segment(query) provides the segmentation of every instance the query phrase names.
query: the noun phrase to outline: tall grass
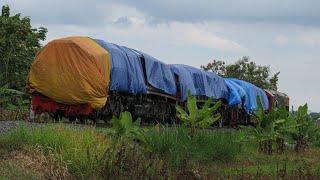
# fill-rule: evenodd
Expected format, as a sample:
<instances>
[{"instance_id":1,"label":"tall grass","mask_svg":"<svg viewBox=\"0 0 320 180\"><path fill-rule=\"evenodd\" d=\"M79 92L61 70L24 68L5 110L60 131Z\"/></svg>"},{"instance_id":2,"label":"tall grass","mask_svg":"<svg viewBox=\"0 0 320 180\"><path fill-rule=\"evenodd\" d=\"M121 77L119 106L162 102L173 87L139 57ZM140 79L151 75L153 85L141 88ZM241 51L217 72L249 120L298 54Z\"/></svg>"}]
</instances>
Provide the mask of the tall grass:
<instances>
[{"instance_id":1,"label":"tall grass","mask_svg":"<svg viewBox=\"0 0 320 180\"><path fill-rule=\"evenodd\" d=\"M93 177L103 171L105 160L106 151L110 146L110 139L102 134L95 131L94 128L75 129L61 125L49 125L38 128L32 128L30 129L23 125L19 125L21 126L9 135L1 138L0 147L10 150L19 149L25 145L29 145L39 149L46 155L50 157L58 166L66 166L69 172L76 177L81 178Z\"/></svg>"},{"instance_id":2,"label":"tall grass","mask_svg":"<svg viewBox=\"0 0 320 180\"><path fill-rule=\"evenodd\" d=\"M35 128L28 128L24 125L22 125L9 135L5 137L0 138L0 150L1 147L10 151L21 148L26 145L34 147L41 150L45 155L49 157L59 166L66 167L71 174L78 178L86 178L104 175L109 176L113 174L124 175L122 174L150 175L150 172L158 174L168 165L172 167L186 167L188 163L206 163L214 161L232 161L239 152L239 147L236 141L236 137L235 133L222 131L199 130L191 136L188 128L181 126L162 128L160 132L149 130L145 133L146 143L141 146L134 142L121 142L117 143L113 137L89 127L83 129L67 127L61 124L53 124Z\"/></svg>"},{"instance_id":3,"label":"tall grass","mask_svg":"<svg viewBox=\"0 0 320 180\"><path fill-rule=\"evenodd\" d=\"M177 126L173 128L163 128L160 132L152 131L147 132L147 146L149 149L149 151L155 154L159 157L165 157L169 159L174 166L179 166L183 165L187 161L191 161L199 163L203 163L215 161L221 161L225 162L233 160L237 154L241 152L239 148L240 146L236 143L237 138L235 133L223 131L217 131L201 130L194 134L190 135L189 129L182 126Z\"/></svg>"}]
</instances>

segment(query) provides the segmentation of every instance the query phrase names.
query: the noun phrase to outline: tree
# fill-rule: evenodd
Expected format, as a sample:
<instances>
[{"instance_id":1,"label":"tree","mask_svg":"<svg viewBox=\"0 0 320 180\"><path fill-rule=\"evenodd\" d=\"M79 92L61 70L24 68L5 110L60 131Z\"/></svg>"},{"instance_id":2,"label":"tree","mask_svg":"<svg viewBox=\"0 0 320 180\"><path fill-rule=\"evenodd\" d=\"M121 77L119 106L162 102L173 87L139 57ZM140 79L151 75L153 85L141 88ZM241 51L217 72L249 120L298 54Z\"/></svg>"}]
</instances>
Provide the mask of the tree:
<instances>
[{"instance_id":1,"label":"tree","mask_svg":"<svg viewBox=\"0 0 320 180\"><path fill-rule=\"evenodd\" d=\"M254 62L252 60L251 62L249 57L245 56L243 57L233 64L229 64L227 65L224 61L220 61L214 60L206 65L207 66L202 65L201 68L207 71L211 71L215 72L219 75L225 77L229 77L236 78L247 81L261 88L266 89L277 90L278 77L280 73L281 72L278 72L271 76L270 73L270 67L268 66L264 66L258 65Z\"/></svg>"},{"instance_id":2,"label":"tree","mask_svg":"<svg viewBox=\"0 0 320 180\"><path fill-rule=\"evenodd\" d=\"M41 47L40 41L46 38L47 29L43 27L38 28L33 28L30 23L30 17L21 17L20 13L10 16L10 9L8 5L4 5L6 6L2 6L2 12L0 18L0 83L0 87L4 87L19 90L23 90L25 85L27 75L32 62L34 58L36 53Z\"/></svg>"}]
</instances>

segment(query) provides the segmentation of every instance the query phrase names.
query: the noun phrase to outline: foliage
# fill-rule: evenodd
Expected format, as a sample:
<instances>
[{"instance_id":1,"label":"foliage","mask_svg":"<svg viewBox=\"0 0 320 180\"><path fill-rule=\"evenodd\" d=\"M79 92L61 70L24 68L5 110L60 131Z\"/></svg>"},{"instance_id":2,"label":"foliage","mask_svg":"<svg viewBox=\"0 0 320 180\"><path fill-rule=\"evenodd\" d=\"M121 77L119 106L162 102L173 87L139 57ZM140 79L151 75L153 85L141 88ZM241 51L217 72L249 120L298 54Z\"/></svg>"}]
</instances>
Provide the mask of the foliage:
<instances>
[{"instance_id":1,"label":"foliage","mask_svg":"<svg viewBox=\"0 0 320 180\"><path fill-rule=\"evenodd\" d=\"M306 104L303 106L298 107L298 111L293 114L289 117L289 119L292 123L291 122L291 127L289 128L289 132L295 142L295 150L298 152L302 151L306 151L306 150L311 142L315 141L317 136L319 136L320 130L318 126L317 126L315 122L317 119L317 117L313 117L308 115L308 105Z\"/></svg>"},{"instance_id":2,"label":"foliage","mask_svg":"<svg viewBox=\"0 0 320 180\"><path fill-rule=\"evenodd\" d=\"M30 96L27 94L23 92L17 91L19 90L9 89L4 87L0 87L0 120L20 120L27 119L28 117L30 100Z\"/></svg>"},{"instance_id":3,"label":"foliage","mask_svg":"<svg viewBox=\"0 0 320 180\"><path fill-rule=\"evenodd\" d=\"M144 131L139 127L141 122L141 120L139 117L134 123L130 112L124 111L126 112L121 112L120 117L118 118L115 116L114 115L111 121L112 123L112 128L114 132L114 135L118 138L124 138L131 139L144 140Z\"/></svg>"},{"instance_id":4,"label":"foliage","mask_svg":"<svg viewBox=\"0 0 320 180\"><path fill-rule=\"evenodd\" d=\"M258 109L255 113L259 120L259 122L255 128L251 127L245 127L243 128L252 139L258 142L261 151L270 154L275 151L283 153L287 145L292 144L297 152L305 151L312 142L315 141L316 137L319 136L320 130L316 125L314 120L318 117L312 117L308 115L308 108L307 104L299 107L297 112L292 114L287 111L285 107L282 107L278 109L274 107L266 114L258 98ZM276 146L276 149L273 147Z\"/></svg>"},{"instance_id":5,"label":"foliage","mask_svg":"<svg viewBox=\"0 0 320 180\"><path fill-rule=\"evenodd\" d=\"M28 71L37 51L41 48L40 40L45 40L47 29L42 27L38 29L32 27L30 23L30 17L21 17L21 14L16 14L10 17L10 9L8 5L2 7L2 13L0 17L0 65L0 87L5 86L10 89L23 90L24 88L27 75Z\"/></svg>"},{"instance_id":6,"label":"foliage","mask_svg":"<svg viewBox=\"0 0 320 180\"><path fill-rule=\"evenodd\" d=\"M27 109L29 106L30 100L30 96L27 94L23 92L17 90L0 87L0 108L3 108L11 110L23 109Z\"/></svg>"},{"instance_id":7,"label":"foliage","mask_svg":"<svg viewBox=\"0 0 320 180\"><path fill-rule=\"evenodd\" d=\"M186 125L190 127L193 131L196 128L205 128L209 127L213 124L219 120L220 120L221 116L219 113L215 113L216 110L221 107L222 102L220 101L219 101L212 106L212 100L213 99L209 98L200 109L198 107L196 97L191 95L191 94L188 90L187 95L187 106L188 112L185 111L182 107L178 105L176 106L177 114L178 118Z\"/></svg>"},{"instance_id":8,"label":"foliage","mask_svg":"<svg viewBox=\"0 0 320 180\"><path fill-rule=\"evenodd\" d=\"M279 152L283 152L285 149L284 145L285 147L284 141L285 137L283 133L285 128L283 127L286 122L287 118L289 114L285 108L286 107L282 107L278 109L273 106L271 110L267 113L265 111L259 98L257 98L258 109L256 110L255 115L257 116L258 120L256 127L244 127L244 128L252 139L258 143L260 151L264 152L268 154L272 154L275 150L274 151L274 146L277 145L277 149L275 149Z\"/></svg>"},{"instance_id":9,"label":"foliage","mask_svg":"<svg viewBox=\"0 0 320 180\"><path fill-rule=\"evenodd\" d=\"M204 130L198 131L191 137L187 128L183 126L175 126L173 127L166 127L162 128L160 132L148 131L146 136L147 138L147 144L150 149L150 153L159 157L164 157L168 158L173 166L178 167L185 166L186 161L190 162L199 163L208 163L214 161L220 161L224 162L228 161L232 161L235 157L240 151L236 141L236 135L230 132L216 131L210 131Z\"/></svg>"},{"instance_id":10,"label":"foliage","mask_svg":"<svg viewBox=\"0 0 320 180\"><path fill-rule=\"evenodd\" d=\"M278 77L280 73L281 72L278 72L272 76L270 74L270 67L268 66L264 66L258 65L254 62L252 60L251 62L249 57L244 56L239 60L233 64L229 64L227 65L224 61L220 61L214 60L206 65L207 66L202 65L201 68L207 71L212 71L224 77L229 77L236 78L250 82L261 88L266 89L277 90Z\"/></svg>"}]
</instances>

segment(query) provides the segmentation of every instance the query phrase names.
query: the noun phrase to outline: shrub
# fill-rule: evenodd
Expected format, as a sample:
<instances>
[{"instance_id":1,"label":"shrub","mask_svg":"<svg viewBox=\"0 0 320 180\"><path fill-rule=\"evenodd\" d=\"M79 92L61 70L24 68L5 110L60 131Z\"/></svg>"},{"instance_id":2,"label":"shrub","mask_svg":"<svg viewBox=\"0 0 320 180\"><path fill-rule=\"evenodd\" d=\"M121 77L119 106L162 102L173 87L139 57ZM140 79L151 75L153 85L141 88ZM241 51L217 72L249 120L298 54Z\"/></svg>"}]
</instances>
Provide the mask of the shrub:
<instances>
[{"instance_id":1,"label":"shrub","mask_svg":"<svg viewBox=\"0 0 320 180\"><path fill-rule=\"evenodd\" d=\"M258 118L258 122L255 127L243 127L243 128L247 134L248 138L251 139L259 144L259 150L267 154L271 154L275 151L282 153L285 149L285 140L286 136L284 136L286 129L283 127L288 124L286 124L289 113L284 106L278 109L273 106L271 110L267 114L265 111L259 98L257 98L257 102L258 108L255 112L255 116Z\"/></svg>"},{"instance_id":2,"label":"shrub","mask_svg":"<svg viewBox=\"0 0 320 180\"><path fill-rule=\"evenodd\" d=\"M317 136L319 136L320 129L319 128L316 124L315 122L317 118L318 117L311 117L308 113L308 106L306 103L304 106L300 106L297 112L291 115L287 120L291 120L293 125L289 132L295 142L295 150L298 152L302 151L306 151L306 150L312 142L316 140Z\"/></svg>"},{"instance_id":3,"label":"shrub","mask_svg":"<svg viewBox=\"0 0 320 180\"><path fill-rule=\"evenodd\" d=\"M29 109L30 105L30 96L26 93L11 89L6 88L4 87L0 87L0 120L27 120L28 118Z\"/></svg>"},{"instance_id":4,"label":"shrub","mask_svg":"<svg viewBox=\"0 0 320 180\"><path fill-rule=\"evenodd\" d=\"M284 107L277 109L274 107L266 114L261 104L258 97L258 109L255 113L259 120L258 124L255 128L251 127L243 127L248 137L252 139L259 144L259 149L263 152L268 154L272 154L275 150L281 153L286 149L287 144L293 144L297 152L304 151L308 148L309 144L316 141L316 139L319 134L319 127L316 126L315 121L316 118L311 117L308 113L308 108L307 104L299 107L297 112L293 113L289 113Z\"/></svg>"}]
</instances>

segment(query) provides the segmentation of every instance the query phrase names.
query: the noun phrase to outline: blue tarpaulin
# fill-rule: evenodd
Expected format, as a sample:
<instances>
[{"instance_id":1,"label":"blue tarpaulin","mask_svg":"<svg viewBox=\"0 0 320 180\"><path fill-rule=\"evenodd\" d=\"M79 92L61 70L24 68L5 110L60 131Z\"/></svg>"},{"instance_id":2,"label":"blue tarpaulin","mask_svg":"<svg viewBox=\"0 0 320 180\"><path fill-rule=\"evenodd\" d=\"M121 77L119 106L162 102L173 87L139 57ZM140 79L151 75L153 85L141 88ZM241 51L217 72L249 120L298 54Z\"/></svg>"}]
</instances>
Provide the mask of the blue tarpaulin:
<instances>
[{"instance_id":1,"label":"blue tarpaulin","mask_svg":"<svg viewBox=\"0 0 320 180\"><path fill-rule=\"evenodd\" d=\"M96 42L110 53L111 65L111 78L109 86L109 91L113 91L137 94L141 92L145 94L147 90L145 82L141 63L139 58L140 58L138 54L134 51L126 47L106 42L102 40L95 39Z\"/></svg>"},{"instance_id":2,"label":"blue tarpaulin","mask_svg":"<svg viewBox=\"0 0 320 180\"><path fill-rule=\"evenodd\" d=\"M243 81L238 79L230 78L229 79L229 80L235 83L241 87L242 87L246 94L244 98L243 106L247 113L251 113L255 110L257 110L257 95L260 99L264 110L268 110L269 104L269 102L266 94L264 90L248 82Z\"/></svg>"},{"instance_id":3,"label":"blue tarpaulin","mask_svg":"<svg viewBox=\"0 0 320 180\"><path fill-rule=\"evenodd\" d=\"M232 79L226 78L225 77L225 81L227 85L229 92L228 103L231 107L232 106L240 104L241 105L242 103L242 99L244 99L246 95L246 91L240 86L236 83L231 80Z\"/></svg>"},{"instance_id":4,"label":"blue tarpaulin","mask_svg":"<svg viewBox=\"0 0 320 180\"><path fill-rule=\"evenodd\" d=\"M175 95L176 95L177 91L174 77L170 69L169 65L166 64L147 54L142 52L136 51L137 52L144 58L145 62L146 74L148 83L154 87L163 91L168 94Z\"/></svg>"},{"instance_id":5,"label":"blue tarpaulin","mask_svg":"<svg viewBox=\"0 0 320 180\"><path fill-rule=\"evenodd\" d=\"M170 70L169 66L164 63L145 53L132 49L122 46L96 39L95 41L101 46L107 50L111 55L111 79L110 83L109 88L112 91L131 93L137 94L138 93L146 93L147 89L146 84L144 79L144 75L140 58L144 58L146 73L147 80L150 85L167 93L172 95L176 95L176 86L174 78Z\"/></svg>"},{"instance_id":6,"label":"blue tarpaulin","mask_svg":"<svg viewBox=\"0 0 320 180\"><path fill-rule=\"evenodd\" d=\"M190 66L177 64L173 64L175 65L169 65L171 69L171 70L174 74L178 75L180 84L181 92L181 99L183 102L186 98L187 91L189 90L192 95L203 95L209 97L217 98L218 99L223 98L227 99L228 95L228 90L225 82L224 79L212 72L206 72L196 68Z\"/></svg>"}]
</instances>

